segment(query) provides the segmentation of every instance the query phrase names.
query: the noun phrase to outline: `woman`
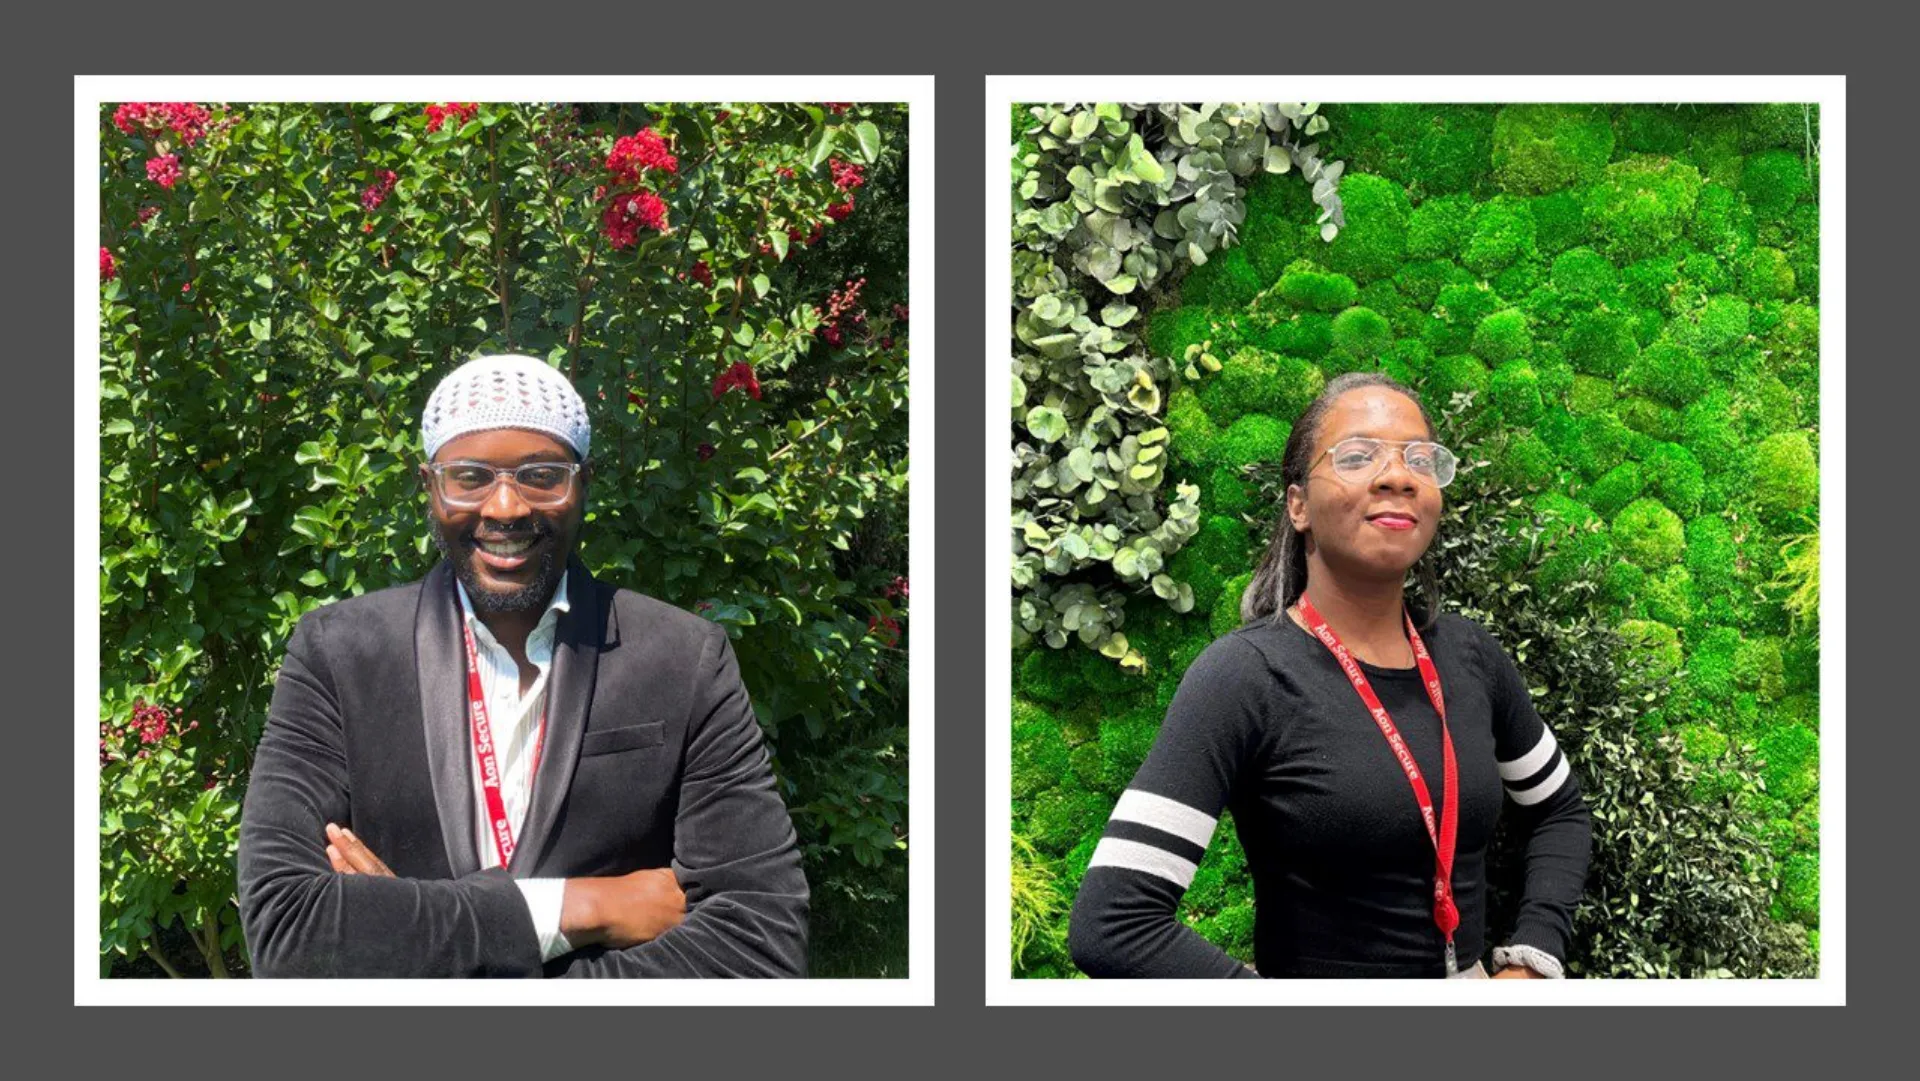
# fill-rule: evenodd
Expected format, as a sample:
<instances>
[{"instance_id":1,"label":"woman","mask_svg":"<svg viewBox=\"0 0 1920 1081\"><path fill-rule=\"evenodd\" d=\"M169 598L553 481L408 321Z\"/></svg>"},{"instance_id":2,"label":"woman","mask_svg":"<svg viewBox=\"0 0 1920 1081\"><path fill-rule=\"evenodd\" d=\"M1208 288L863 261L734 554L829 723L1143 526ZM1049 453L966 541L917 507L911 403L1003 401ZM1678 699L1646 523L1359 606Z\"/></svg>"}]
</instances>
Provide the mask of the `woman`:
<instances>
[{"instance_id":1,"label":"woman","mask_svg":"<svg viewBox=\"0 0 1920 1081\"><path fill-rule=\"evenodd\" d=\"M1575 781L1513 664L1490 633L1463 618L1439 612L1428 552L1455 464L1413 392L1381 374L1360 372L1337 376L1302 414L1283 452L1284 516L1242 601L1243 627L1211 644L1186 672L1149 756L1118 802L1080 888L1069 927L1074 962L1090 975L1156 977L1425 977L1485 975L1486 852L1505 791L1527 840L1525 890L1513 934L1491 955L1495 978L1559 978L1588 864L1591 824ZM1255 973L1178 921L1174 912L1199 863L1223 807L1231 810L1256 888ZM1424 604L1408 606L1404 581L1416 567Z\"/></svg>"}]
</instances>

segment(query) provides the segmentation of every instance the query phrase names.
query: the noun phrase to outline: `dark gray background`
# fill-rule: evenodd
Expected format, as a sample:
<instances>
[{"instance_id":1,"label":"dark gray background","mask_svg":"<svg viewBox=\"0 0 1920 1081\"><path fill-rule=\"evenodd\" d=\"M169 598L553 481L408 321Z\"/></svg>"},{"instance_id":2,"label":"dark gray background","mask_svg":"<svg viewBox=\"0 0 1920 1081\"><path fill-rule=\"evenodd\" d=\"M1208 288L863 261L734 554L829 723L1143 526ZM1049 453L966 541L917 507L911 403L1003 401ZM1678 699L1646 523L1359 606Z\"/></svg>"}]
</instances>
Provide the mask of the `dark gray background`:
<instances>
[{"instance_id":1,"label":"dark gray background","mask_svg":"<svg viewBox=\"0 0 1920 1081\"><path fill-rule=\"evenodd\" d=\"M1916 812L1904 774L1915 753L1910 651L1917 637L1886 598L1914 593L1906 571L1914 548L1913 320L1911 38L1836 2L1767 15L1757 6L1699 14L1669 3L1456 5L1199 5L916 6L901 4L784 5L772 20L741 6L438 4L404 15L398 5L53 5L10 23L4 202L13 243L8 271L7 446L13 461L66 457L72 443L71 190L73 74L83 73L930 73L938 75L938 359L940 594L939 710L933 740L939 780L938 1005L931 1009L546 1010L509 1022L471 1009L203 1011L71 1007L71 724L92 719L91 704L71 702L72 587L63 537L74 512L64 492L44 506L13 498L7 571L19 697L7 741L9 990L9 1029L87 1074L112 1069L374 1074L417 1070L691 1072L733 1078L802 1068L896 1075L928 1069L1107 1074L1427 1070L1483 1076L1587 1066L1666 1075L1687 1067L1785 1077L1874 1062L1904 1034L1912 992ZM985 73L1480 72L1791 73L1847 75L1847 165L1850 478L1826 469L1824 484L1850 484L1850 670L1878 678L1850 680L1848 1008L1794 1010L1568 1008L1503 1015L1406 1007L1238 1010L1016 1009L983 1007L983 724L1004 731L1005 703L984 697L980 597L1006 590L973 550L989 455L959 453L980 429L983 373L1004 347L982 340L983 273L980 173Z\"/></svg>"}]
</instances>

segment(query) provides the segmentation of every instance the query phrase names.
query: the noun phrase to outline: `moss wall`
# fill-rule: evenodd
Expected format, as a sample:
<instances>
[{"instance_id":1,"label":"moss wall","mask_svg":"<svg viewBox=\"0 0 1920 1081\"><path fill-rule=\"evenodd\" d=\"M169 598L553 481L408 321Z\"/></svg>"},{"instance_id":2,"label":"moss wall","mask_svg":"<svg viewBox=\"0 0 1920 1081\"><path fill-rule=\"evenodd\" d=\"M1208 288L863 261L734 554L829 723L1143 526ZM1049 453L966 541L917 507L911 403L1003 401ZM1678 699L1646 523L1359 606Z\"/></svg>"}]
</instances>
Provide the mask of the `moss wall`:
<instances>
[{"instance_id":1,"label":"moss wall","mask_svg":"<svg viewBox=\"0 0 1920 1081\"><path fill-rule=\"evenodd\" d=\"M1541 510L1602 525L1564 559L1600 560L1606 585L1601 614L1683 675L1664 710L1645 723L1679 729L1693 758L1707 764L1744 745L1764 759L1765 794L1750 803L1784 862L1775 915L1817 928L1817 625L1790 619L1784 545L1816 528L1818 485L1818 206L1805 150L1807 119L1800 106L1328 106L1327 157L1349 162L1340 190L1349 225L1331 245L1318 240L1309 194L1294 176L1262 176L1252 184L1240 244L1193 271L1153 316L1149 341L1164 356L1205 340L1226 369L1167 402L1175 479L1202 486L1203 530L1171 565L1196 590L1196 611L1179 617L1158 603L1129 604L1125 633L1149 661L1145 676L1128 676L1090 650L1036 648L1015 657L1013 823L1043 857L1059 861L1070 897L1113 804L1147 751L1178 679L1205 643L1238 625L1237 608L1269 509L1256 506L1239 467L1277 460L1291 420L1333 374L1378 366L1441 404L1456 390L1476 393L1472 422L1507 445L1493 469L1535 490ZM1251 958L1251 888L1229 819L1224 821L1183 905L1182 918L1237 957ZM1022 958L1027 976L1072 975L1053 935Z\"/></svg>"}]
</instances>

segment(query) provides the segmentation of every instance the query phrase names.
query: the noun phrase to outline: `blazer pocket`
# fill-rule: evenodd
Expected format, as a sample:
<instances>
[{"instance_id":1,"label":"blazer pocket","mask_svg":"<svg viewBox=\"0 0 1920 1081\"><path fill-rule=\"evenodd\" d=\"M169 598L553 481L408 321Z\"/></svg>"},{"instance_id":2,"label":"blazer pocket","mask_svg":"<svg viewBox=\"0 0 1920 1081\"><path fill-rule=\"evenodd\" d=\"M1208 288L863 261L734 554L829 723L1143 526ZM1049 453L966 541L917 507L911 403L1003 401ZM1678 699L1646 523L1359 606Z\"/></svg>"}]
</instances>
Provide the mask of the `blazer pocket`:
<instances>
[{"instance_id":1,"label":"blazer pocket","mask_svg":"<svg viewBox=\"0 0 1920 1081\"><path fill-rule=\"evenodd\" d=\"M664 743L664 722L651 722L642 724L588 732L584 735L580 752L582 757L606 754L657 746Z\"/></svg>"}]
</instances>

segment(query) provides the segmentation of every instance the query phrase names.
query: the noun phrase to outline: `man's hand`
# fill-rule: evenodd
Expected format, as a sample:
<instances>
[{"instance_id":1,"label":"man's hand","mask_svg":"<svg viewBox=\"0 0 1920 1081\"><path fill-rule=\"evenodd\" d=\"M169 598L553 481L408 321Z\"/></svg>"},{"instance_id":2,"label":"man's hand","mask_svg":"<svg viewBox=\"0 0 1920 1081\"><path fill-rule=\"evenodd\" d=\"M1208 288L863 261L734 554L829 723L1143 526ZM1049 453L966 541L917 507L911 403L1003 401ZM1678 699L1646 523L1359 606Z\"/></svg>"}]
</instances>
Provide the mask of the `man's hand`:
<instances>
[{"instance_id":1,"label":"man's hand","mask_svg":"<svg viewBox=\"0 0 1920 1081\"><path fill-rule=\"evenodd\" d=\"M394 877L393 872L351 832L333 823L327 823L326 834L329 842L326 851L333 871L343 874L363 874Z\"/></svg>"},{"instance_id":2,"label":"man's hand","mask_svg":"<svg viewBox=\"0 0 1920 1081\"><path fill-rule=\"evenodd\" d=\"M566 879L561 918L561 931L573 945L598 944L618 950L655 939L683 921L686 909L685 897L671 868L651 868L616 877Z\"/></svg>"},{"instance_id":3,"label":"man's hand","mask_svg":"<svg viewBox=\"0 0 1920 1081\"><path fill-rule=\"evenodd\" d=\"M1512 978L1535 979L1545 978L1531 969L1521 965L1509 965L1494 974L1492 978Z\"/></svg>"}]
</instances>

